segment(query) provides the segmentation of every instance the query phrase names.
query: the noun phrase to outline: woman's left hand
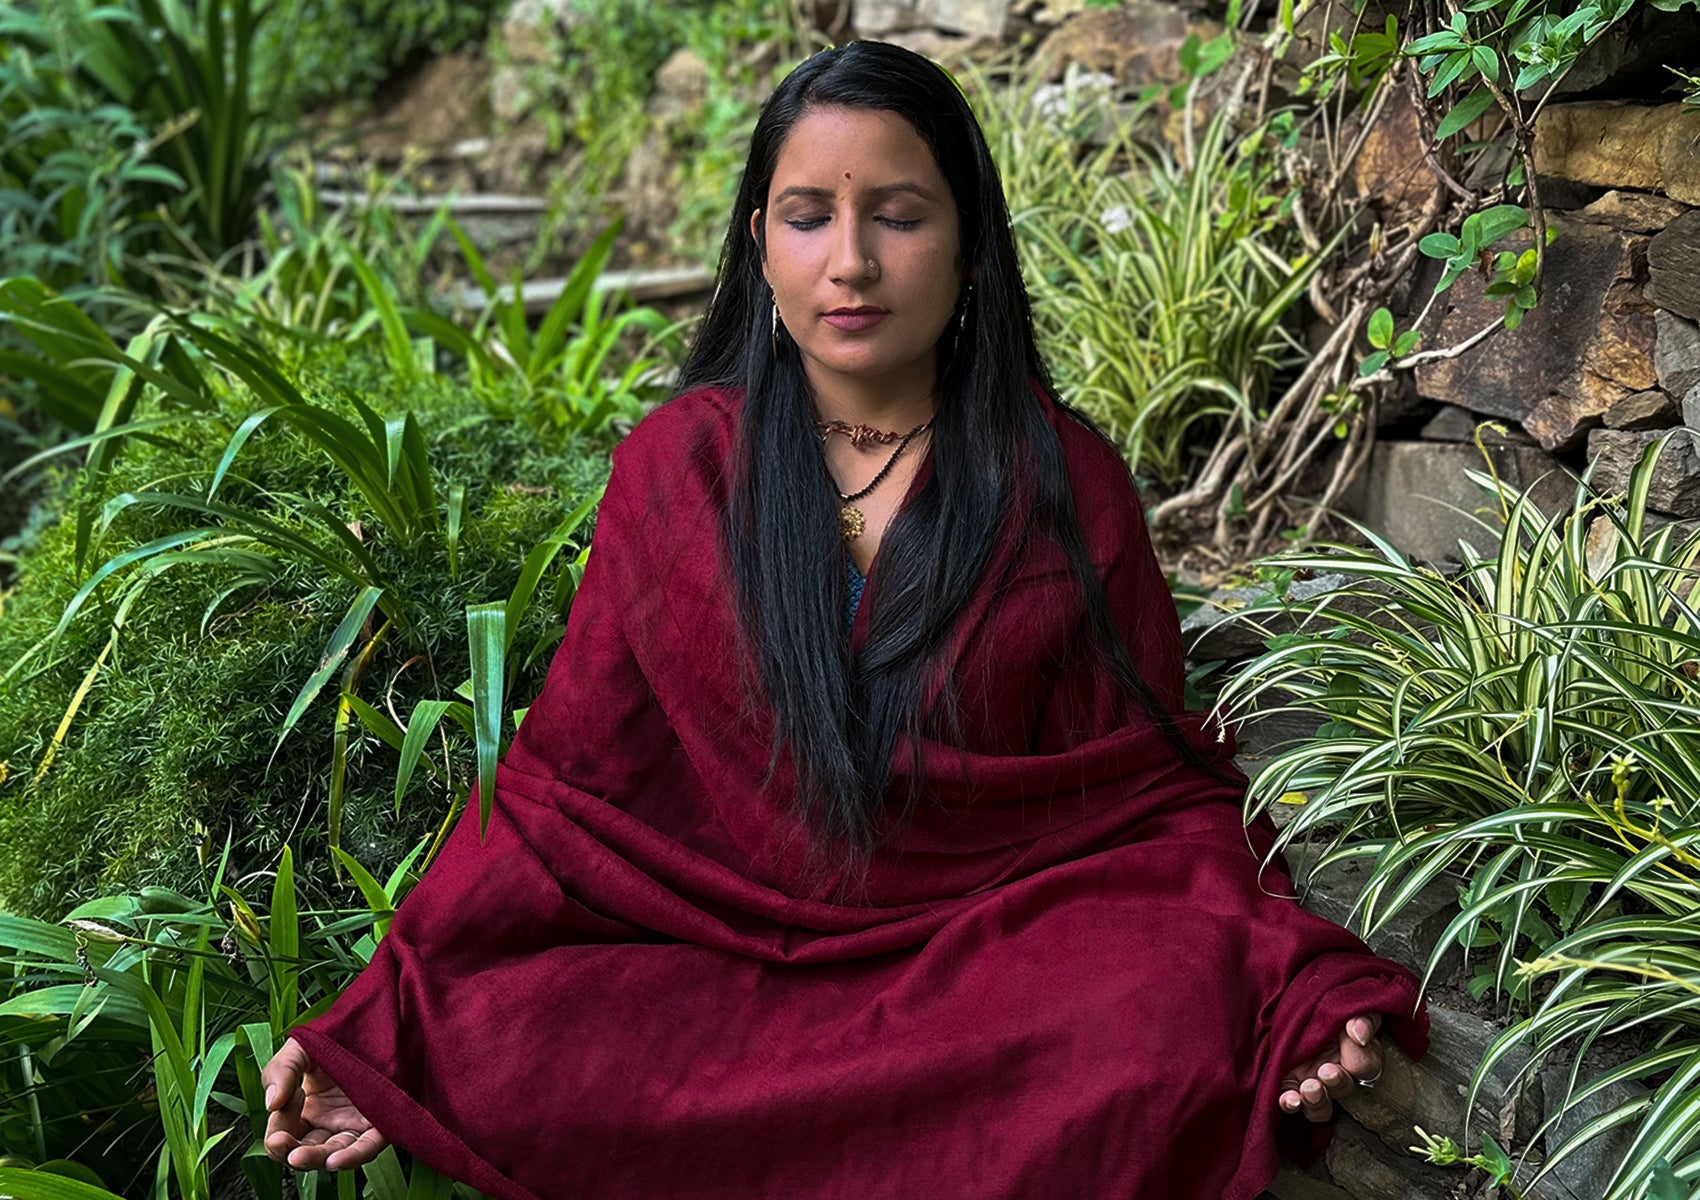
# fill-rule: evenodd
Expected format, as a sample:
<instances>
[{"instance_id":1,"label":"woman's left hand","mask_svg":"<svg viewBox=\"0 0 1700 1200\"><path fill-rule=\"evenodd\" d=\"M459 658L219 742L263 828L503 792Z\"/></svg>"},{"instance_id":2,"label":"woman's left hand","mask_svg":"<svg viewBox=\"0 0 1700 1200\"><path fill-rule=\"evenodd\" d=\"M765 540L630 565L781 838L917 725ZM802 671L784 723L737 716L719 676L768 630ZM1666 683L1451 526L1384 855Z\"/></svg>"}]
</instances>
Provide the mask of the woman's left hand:
<instances>
[{"instance_id":1,"label":"woman's left hand","mask_svg":"<svg viewBox=\"0 0 1700 1200\"><path fill-rule=\"evenodd\" d=\"M1353 1016L1346 1023L1337 1046L1288 1073L1283 1079L1278 1103L1284 1113L1302 1112L1312 1122L1324 1122L1332 1118L1333 1100L1344 1097L1360 1084L1371 1085L1380 1077L1384 1063L1381 1045L1376 1035L1382 1019L1380 1014Z\"/></svg>"}]
</instances>

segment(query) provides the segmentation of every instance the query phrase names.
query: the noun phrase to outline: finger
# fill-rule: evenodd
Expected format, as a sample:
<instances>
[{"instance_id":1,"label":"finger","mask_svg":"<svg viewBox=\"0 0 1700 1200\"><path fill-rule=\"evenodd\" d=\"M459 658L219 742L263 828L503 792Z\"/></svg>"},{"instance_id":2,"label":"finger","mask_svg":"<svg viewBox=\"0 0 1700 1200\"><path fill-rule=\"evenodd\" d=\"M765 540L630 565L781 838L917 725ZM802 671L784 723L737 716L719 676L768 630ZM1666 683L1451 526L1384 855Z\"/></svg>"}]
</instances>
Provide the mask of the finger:
<instances>
[{"instance_id":1,"label":"finger","mask_svg":"<svg viewBox=\"0 0 1700 1200\"><path fill-rule=\"evenodd\" d=\"M1361 1047L1354 1042L1343 1043L1341 1065L1354 1081L1375 1080L1380 1076L1385 1060L1380 1040L1372 1038L1368 1045Z\"/></svg>"},{"instance_id":2,"label":"finger","mask_svg":"<svg viewBox=\"0 0 1700 1200\"><path fill-rule=\"evenodd\" d=\"M1278 1105L1284 1113L1293 1114L1298 1113L1302 1107L1302 1098L1296 1083L1292 1087L1284 1089L1278 1099Z\"/></svg>"},{"instance_id":3,"label":"finger","mask_svg":"<svg viewBox=\"0 0 1700 1200\"><path fill-rule=\"evenodd\" d=\"M364 1132L350 1145L329 1155L326 1161L327 1169L341 1170L363 1165L375 1159L390 1142L374 1127Z\"/></svg>"},{"instance_id":4,"label":"finger","mask_svg":"<svg viewBox=\"0 0 1700 1200\"><path fill-rule=\"evenodd\" d=\"M1346 1037L1342 1041L1342 1051L1347 1040L1355 1043L1360 1047L1367 1047L1375 1037L1382 1023L1382 1014L1375 1013L1351 1017L1346 1024Z\"/></svg>"},{"instance_id":5,"label":"finger","mask_svg":"<svg viewBox=\"0 0 1700 1200\"><path fill-rule=\"evenodd\" d=\"M1326 1088L1317 1078L1303 1080L1299 1090L1302 1101L1302 1111L1308 1120L1319 1123L1328 1121L1332 1115L1332 1101Z\"/></svg>"},{"instance_id":6,"label":"finger","mask_svg":"<svg viewBox=\"0 0 1700 1200\"><path fill-rule=\"evenodd\" d=\"M312 1060L303 1047L292 1037L287 1039L262 1070L261 1081L267 1109L274 1111L285 1105L298 1090L303 1076L312 1066Z\"/></svg>"},{"instance_id":7,"label":"finger","mask_svg":"<svg viewBox=\"0 0 1700 1200\"><path fill-rule=\"evenodd\" d=\"M282 1162L287 1155L299 1142L301 1137L308 1132L310 1126L301 1116L298 1104L291 1109L269 1114L263 1141L268 1154Z\"/></svg>"},{"instance_id":8,"label":"finger","mask_svg":"<svg viewBox=\"0 0 1700 1200\"><path fill-rule=\"evenodd\" d=\"M349 1134L333 1134L321 1129L314 1129L301 1139L300 1144L287 1155L287 1164L296 1169L322 1169L333 1151L345 1148Z\"/></svg>"},{"instance_id":9,"label":"finger","mask_svg":"<svg viewBox=\"0 0 1700 1200\"><path fill-rule=\"evenodd\" d=\"M1340 1063L1326 1062L1319 1067L1316 1076L1332 1099L1338 1099L1348 1094L1356 1084L1354 1079Z\"/></svg>"}]
</instances>

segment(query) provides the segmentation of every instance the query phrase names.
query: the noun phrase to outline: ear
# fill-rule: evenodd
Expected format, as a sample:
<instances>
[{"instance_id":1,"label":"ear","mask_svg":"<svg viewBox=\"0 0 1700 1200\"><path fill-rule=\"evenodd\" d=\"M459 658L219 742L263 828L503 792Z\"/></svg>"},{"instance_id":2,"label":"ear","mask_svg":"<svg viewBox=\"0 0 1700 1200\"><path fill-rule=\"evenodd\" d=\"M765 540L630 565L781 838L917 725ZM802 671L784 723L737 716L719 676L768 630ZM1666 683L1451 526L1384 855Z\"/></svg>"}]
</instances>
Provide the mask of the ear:
<instances>
[{"instance_id":1,"label":"ear","mask_svg":"<svg viewBox=\"0 0 1700 1200\"><path fill-rule=\"evenodd\" d=\"M757 208L752 211L750 219L750 234L757 247L764 281L767 277L766 264L766 257L762 227L764 209Z\"/></svg>"}]
</instances>

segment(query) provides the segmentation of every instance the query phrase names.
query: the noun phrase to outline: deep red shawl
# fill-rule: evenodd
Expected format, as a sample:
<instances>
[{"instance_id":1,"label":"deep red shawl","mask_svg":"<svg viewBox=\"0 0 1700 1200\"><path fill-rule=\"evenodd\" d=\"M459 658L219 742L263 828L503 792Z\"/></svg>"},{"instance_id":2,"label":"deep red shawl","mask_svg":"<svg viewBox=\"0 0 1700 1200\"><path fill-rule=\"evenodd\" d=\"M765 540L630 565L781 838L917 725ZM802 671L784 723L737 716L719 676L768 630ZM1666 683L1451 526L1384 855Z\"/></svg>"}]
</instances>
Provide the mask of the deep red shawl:
<instances>
[{"instance_id":1,"label":"deep red shawl","mask_svg":"<svg viewBox=\"0 0 1700 1200\"><path fill-rule=\"evenodd\" d=\"M925 800L910 828L874 860L864 897L845 904L807 874L787 765L764 794L772 713L743 707L729 590L716 535L739 399L704 390L664 405L621 444L563 646L502 768L485 845L473 803L362 974L333 1008L294 1033L382 1132L441 1171L511 1200L698 1198L1253 1198L1276 1172L1281 1074L1334 1042L1349 1014L1381 1011L1408 1052L1424 1051L1427 1023L1412 975L1293 902L1286 874L1256 867L1274 832L1265 820L1243 829L1239 790L1189 767L1081 656L1081 607L1059 551L1010 523L951 648L967 750L924 744ZM1091 555L1141 670L1177 708L1183 684L1179 627L1129 477L1115 452L1039 394L1063 445ZM1203 718L1185 717L1190 741L1225 764L1231 747ZM877 558L851 636L860 647L882 582Z\"/></svg>"}]
</instances>

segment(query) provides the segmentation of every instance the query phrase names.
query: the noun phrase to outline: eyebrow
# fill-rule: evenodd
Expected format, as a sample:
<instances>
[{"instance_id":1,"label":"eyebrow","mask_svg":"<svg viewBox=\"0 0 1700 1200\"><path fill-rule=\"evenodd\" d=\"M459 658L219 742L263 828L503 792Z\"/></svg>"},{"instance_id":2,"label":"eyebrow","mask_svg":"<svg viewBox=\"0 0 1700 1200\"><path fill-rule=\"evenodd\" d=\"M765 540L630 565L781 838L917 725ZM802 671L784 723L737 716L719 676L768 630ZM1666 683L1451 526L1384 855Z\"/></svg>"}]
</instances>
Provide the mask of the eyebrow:
<instances>
[{"instance_id":1,"label":"eyebrow","mask_svg":"<svg viewBox=\"0 0 1700 1200\"><path fill-rule=\"evenodd\" d=\"M904 181L871 188L867 190L877 198L883 198L889 195L901 193L913 194L925 200L932 200L932 195L919 185L913 182ZM793 196L826 199L832 199L835 193L830 189L819 187L794 186L786 189L771 201L774 206Z\"/></svg>"}]
</instances>

